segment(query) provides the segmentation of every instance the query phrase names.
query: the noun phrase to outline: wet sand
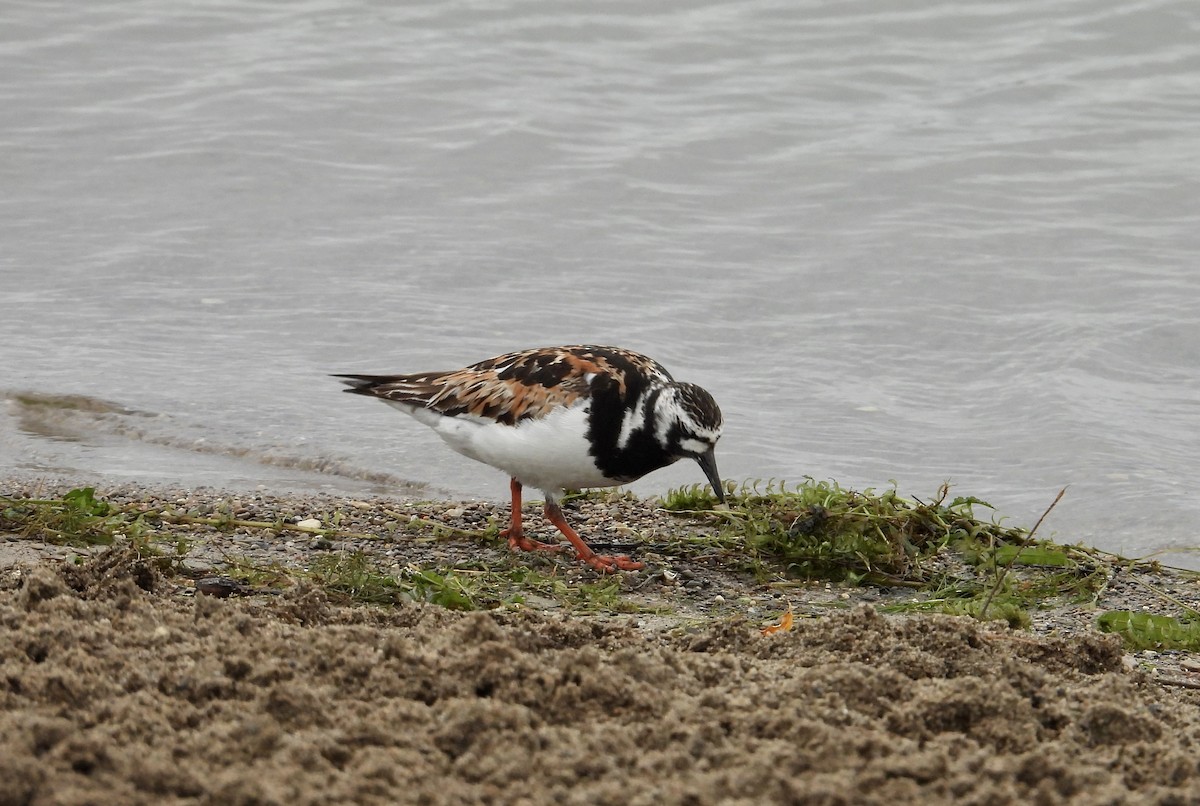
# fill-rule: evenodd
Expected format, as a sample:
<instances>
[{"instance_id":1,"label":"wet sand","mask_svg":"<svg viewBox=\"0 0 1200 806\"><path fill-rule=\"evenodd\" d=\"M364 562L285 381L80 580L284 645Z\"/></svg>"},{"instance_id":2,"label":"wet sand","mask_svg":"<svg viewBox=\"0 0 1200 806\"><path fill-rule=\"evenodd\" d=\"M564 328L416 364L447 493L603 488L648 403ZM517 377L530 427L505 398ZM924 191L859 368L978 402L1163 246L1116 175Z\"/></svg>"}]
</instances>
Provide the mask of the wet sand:
<instances>
[{"instance_id":1,"label":"wet sand","mask_svg":"<svg viewBox=\"0 0 1200 806\"><path fill-rule=\"evenodd\" d=\"M1192 803L1200 801L1200 691L1155 677L1149 666L1079 620L1027 632L950 617L881 615L879 591L791 591L800 616L791 630L764 637L759 630L779 594L717 568L685 569L699 584L654 594L679 604L671 613L570 612L526 606L463 613L420 602L377 608L347 605L307 582L287 586L277 594L219 598L198 593L190 579L160 572L157 562L126 547L91 551L78 563L69 550L0 537L0 804L633 803ZM428 552L514 564L503 548L458 539L429 544L395 533L376 548L402 563ZM330 500L248 497L239 506L319 513L334 507ZM213 546L239 537L210 530L196 549L200 564L220 555ZM656 569L624 582L630 598L647 598ZM1198 667L1184 654L1172 680L1187 683ZM566 558L538 558L567 575L579 573ZM443 510L469 522L474 505L445 504ZM282 553L301 562L304 538ZM633 518L640 505L632 504L609 518ZM845 609L815 606L831 597ZM230 500L207 492L196 500ZM366 509L363 528L379 511Z\"/></svg>"}]
</instances>

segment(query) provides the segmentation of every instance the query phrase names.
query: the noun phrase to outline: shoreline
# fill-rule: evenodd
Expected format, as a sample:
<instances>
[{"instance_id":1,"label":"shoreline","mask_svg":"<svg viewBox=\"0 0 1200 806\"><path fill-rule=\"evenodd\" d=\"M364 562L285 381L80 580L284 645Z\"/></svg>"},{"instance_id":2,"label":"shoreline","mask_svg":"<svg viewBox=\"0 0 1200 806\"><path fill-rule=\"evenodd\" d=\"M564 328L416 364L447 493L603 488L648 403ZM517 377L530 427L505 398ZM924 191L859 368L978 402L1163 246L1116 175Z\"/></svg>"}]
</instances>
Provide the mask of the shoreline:
<instances>
[{"instance_id":1,"label":"shoreline","mask_svg":"<svg viewBox=\"0 0 1200 806\"><path fill-rule=\"evenodd\" d=\"M356 497L333 493L273 493L121 483L97 487L97 496L121 504L154 508L169 507L198 516L260 523L307 522L316 528L278 530L179 523L149 531L150 539L183 538L188 542L187 554L179 558L190 574L220 576L236 564L303 570L319 557L340 553L364 554L386 573L428 567L513 571L528 568L568 585L612 587L606 604L557 601L534 592L519 604L533 610L575 612L612 616L632 612L653 629L739 618L767 626L789 611L796 617L815 617L864 604L879 608L919 598L908 589L779 578L764 581L734 567L727 558L672 556L654 551L679 536L710 533L713 529L659 509L655 501L617 492L569 502L570 518L588 542L602 550L631 551L647 562L643 571L606 576L591 572L566 551L556 554L512 553L495 534L507 521L509 506L488 501L436 500L400 501L383 495ZM1098 630L1094 617L1105 610L1150 612L1177 617L1200 608L1200 574L1181 569L1129 562L1115 570L1094 602L1063 602L1031 612L1030 634L1066 638ZM68 556L81 551L0 533L0 571L15 564ZM0 480L0 494L24 497L59 496L74 488L68 481ZM1164 678L1191 681L1176 661L1192 652L1141 652L1136 663ZM557 535L534 502L526 501L524 516L532 533L552 542ZM336 528L336 535L317 532Z\"/></svg>"}]
</instances>

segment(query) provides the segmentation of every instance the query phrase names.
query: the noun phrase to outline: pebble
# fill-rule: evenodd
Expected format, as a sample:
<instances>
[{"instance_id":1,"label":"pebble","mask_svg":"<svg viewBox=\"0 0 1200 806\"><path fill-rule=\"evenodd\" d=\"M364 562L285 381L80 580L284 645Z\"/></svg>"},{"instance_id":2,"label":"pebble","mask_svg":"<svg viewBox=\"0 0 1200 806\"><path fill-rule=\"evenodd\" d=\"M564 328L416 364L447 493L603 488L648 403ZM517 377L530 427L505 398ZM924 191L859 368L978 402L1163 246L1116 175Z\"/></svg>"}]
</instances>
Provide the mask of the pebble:
<instances>
[{"instance_id":1,"label":"pebble","mask_svg":"<svg viewBox=\"0 0 1200 806\"><path fill-rule=\"evenodd\" d=\"M303 528L312 529L316 529L321 528L321 521L315 518L307 518L309 519L299 520L296 525Z\"/></svg>"},{"instance_id":2,"label":"pebble","mask_svg":"<svg viewBox=\"0 0 1200 806\"><path fill-rule=\"evenodd\" d=\"M180 563L180 568L187 572L195 573L199 573L211 570L211 565L209 562L190 557L185 557Z\"/></svg>"}]
</instances>

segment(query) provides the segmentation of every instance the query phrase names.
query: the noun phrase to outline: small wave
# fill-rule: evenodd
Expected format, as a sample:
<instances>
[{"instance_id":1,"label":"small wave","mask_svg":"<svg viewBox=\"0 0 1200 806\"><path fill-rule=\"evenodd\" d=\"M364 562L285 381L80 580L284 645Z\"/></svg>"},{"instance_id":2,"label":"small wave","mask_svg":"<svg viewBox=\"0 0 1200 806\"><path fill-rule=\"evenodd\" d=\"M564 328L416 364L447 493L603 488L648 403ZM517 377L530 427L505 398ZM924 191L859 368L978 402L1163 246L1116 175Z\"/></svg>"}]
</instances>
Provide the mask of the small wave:
<instances>
[{"instance_id":1,"label":"small wave","mask_svg":"<svg viewBox=\"0 0 1200 806\"><path fill-rule=\"evenodd\" d=\"M332 476L364 482L412 495L429 493L429 485L380 471L363 468L341 459L327 456L301 456L276 447L225 444L202 436L190 437L181 433L178 424L167 415L139 410L97 397L71 394L53 394L23 391L6 393L5 397L21 431L40 438L77 443L95 442L98 436L116 437L182 451L231 458L268 466Z\"/></svg>"}]
</instances>

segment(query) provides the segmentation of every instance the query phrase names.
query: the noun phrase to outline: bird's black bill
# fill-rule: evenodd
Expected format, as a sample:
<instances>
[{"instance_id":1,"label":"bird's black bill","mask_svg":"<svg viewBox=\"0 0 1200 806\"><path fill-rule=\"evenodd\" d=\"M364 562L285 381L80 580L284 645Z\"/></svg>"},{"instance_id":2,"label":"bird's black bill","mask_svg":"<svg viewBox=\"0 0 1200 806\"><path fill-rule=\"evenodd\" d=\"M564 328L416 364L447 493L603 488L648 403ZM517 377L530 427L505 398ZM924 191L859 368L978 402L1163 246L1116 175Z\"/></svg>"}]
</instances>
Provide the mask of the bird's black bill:
<instances>
[{"instance_id":1,"label":"bird's black bill","mask_svg":"<svg viewBox=\"0 0 1200 806\"><path fill-rule=\"evenodd\" d=\"M714 448L710 448L706 453L696 457L696 460L704 472L719 502L725 503L725 496L722 484L717 467Z\"/></svg>"}]
</instances>

